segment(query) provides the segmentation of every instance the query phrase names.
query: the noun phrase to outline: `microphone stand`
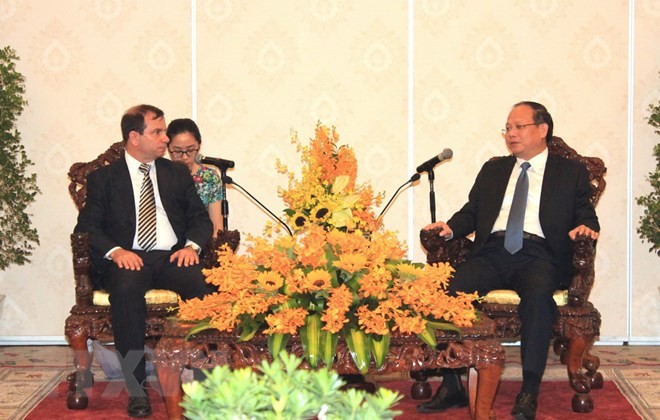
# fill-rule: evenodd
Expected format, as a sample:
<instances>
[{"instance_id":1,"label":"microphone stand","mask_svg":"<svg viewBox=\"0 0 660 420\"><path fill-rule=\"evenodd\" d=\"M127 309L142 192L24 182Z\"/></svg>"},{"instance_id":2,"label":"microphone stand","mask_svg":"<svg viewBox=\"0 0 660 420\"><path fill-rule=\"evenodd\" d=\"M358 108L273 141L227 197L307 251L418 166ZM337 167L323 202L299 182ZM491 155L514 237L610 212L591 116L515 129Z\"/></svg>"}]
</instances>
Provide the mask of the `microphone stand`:
<instances>
[{"instance_id":1,"label":"microphone stand","mask_svg":"<svg viewBox=\"0 0 660 420\"><path fill-rule=\"evenodd\" d=\"M234 182L232 178L227 176L223 173L222 180L223 184L231 184L236 186L242 191L246 194L254 201L263 209L274 218L286 229L290 236L294 236L292 232L288 225L278 217L263 204L258 200L250 193L241 186L235 182Z\"/></svg>"},{"instance_id":2,"label":"microphone stand","mask_svg":"<svg viewBox=\"0 0 660 420\"><path fill-rule=\"evenodd\" d=\"M420 175L419 173L415 173L412 177L398 188L380 213L377 218L377 220L380 219L398 194L401 189L405 186L420 179Z\"/></svg>"},{"instance_id":3,"label":"microphone stand","mask_svg":"<svg viewBox=\"0 0 660 420\"><path fill-rule=\"evenodd\" d=\"M432 168L427 171L430 189L429 196L430 204L431 220L432 224L436 222L436 210L435 201L434 182L435 176Z\"/></svg>"},{"instance_id":4,"label":"microphone stand","mask_svg":"<svg viewBox=\"0 0 660 420\"><path fill-rule=\"evenodd\" d=\"M219 167L221 174L221 191L222 195L221 204L221 210L223 222L223 229L228 232L228 224L229 206L227 198L226 187L227 183L231 184L231 182L226 182L226 180L231 181L231 178L226 175L227 167Z\"/></svg>"}]
</instances>

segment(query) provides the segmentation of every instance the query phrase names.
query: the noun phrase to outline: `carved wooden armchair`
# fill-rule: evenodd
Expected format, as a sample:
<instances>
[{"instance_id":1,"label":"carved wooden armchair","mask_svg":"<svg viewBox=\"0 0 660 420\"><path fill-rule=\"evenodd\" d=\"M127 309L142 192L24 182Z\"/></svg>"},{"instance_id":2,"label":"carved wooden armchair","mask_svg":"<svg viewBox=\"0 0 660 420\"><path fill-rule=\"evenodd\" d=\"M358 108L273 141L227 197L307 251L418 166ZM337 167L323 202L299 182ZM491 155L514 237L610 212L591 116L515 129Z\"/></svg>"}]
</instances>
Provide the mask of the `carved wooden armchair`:
<instances>
[{"instance_id":1,"label":"carved wooden armchair","mask_svg":"<svg viewBox=\"0 0 660 420\"><path fill-rule=\"evenodd\" d=\"M92 339L107 342L113 341L113 337L108 294L102 290L95 290L93 279L94 275L88 248L88 238L86 233L72 233L71 238L75 286L75 302L65 323L65 335L74 353L74 366L76 370L67 377L69 392L67 398L67 408L72 409L85 409L88 404L88 397L83 389L93 385L93 376L90 370L92 358L88 350L88 340ZM121 141L111 145L106 151L90 162L72 164L68 174L70 180L69 192L78 210L84 206L87 192L86 187L87 175L100 167L111 164L120 158L124 152L124 146ZM167 317L175 315L178 297L175 292L164 290L149 290L145 296L147 303L146 337L157 338L162 334ZM240 241L239 231L220 231L216 239L212 239L206 246L203 259L204 267L209 268L217 266L217 257L216 250L223 244L227 244L235 251Z\"/></svg>"},{"instance_id":2,"label":"carved wooden armchair","mask_svg":"<svg viewBox=\"0 0 660 420\"><path fill-rule=\"evenodd\" d=\"M574 242L573 277L568 290L559 290L553 295L558 304L558 317L553 327L553 349L560 357L562 363L567 365L569 381L575 392L572 402L572 409L576 412L592 412L594 403L589 393L591 389L602 388L603 381L602 374L597 371L600 362L598 357L591 355L589 351L595 339L599 334L601 319L599 312L588 299L594 280L595 241L583 237ZM490 292L478 306L488 316L496 321L496 333L500 338L512 339L518 337L520 332L520 322L517 311L518 295L512 290L499 290ZM473 242L465 237L447 241L438 236L438 230L422 230L420 234L421 243L428 253L427 258L428 263L448 262L455 267L467 257ZM580 155L560 138L554 137L548 145L549 153L558 155L584 163L587 167L592 188L591 203L596 205L606 185L604 178L606 169L602 160L595 157L585 157Z\"/></svg>"}]
</instances>

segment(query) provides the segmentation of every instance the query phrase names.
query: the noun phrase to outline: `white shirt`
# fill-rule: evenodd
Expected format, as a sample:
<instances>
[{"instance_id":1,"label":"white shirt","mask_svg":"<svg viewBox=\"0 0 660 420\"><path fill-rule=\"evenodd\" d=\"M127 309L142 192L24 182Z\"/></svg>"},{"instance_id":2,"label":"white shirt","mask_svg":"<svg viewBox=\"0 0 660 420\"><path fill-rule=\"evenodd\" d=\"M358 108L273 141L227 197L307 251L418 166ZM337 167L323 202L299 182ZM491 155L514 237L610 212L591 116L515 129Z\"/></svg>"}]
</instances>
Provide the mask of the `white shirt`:
<instances>
[{"instance_id":1,"label":"white shirt","mask_svg":"<svg viewBox=\"0 0 660 420\"><path fill-rule=\"evenodd\" d=\"M165 250L169 251L178 241L175 233L169 221L161 200L158 187L156 167L153 160L152 162L145 162L150 165L149 175L152 181L156 205L156 223L157 241L154 250ZM139 169L141 163L127 153L125 155L133 189L134 200L135 204L135 220L138 220L140 193L144 175ZM133 250L142 250L137 241L137 222L136 224L136 230L133 242Z\"/></svg>"},{"instance_id":2,"label":"white shirt","mask_svg":"<svg viewBox=\"0 0 660 420\"><path fill-rule=\"evenodd\" d=\"M529 182L529 187L525 213L524 227L524 231L541 237L545 237L541 226L539 217L540 201L544 173L548 155L548 148L528 161L531 166L527 171ZM520 166L525 160L518 158L508 182L501 209L491 232L505 231L517 180L522 170Z\"/></svg>"}]
</instances>

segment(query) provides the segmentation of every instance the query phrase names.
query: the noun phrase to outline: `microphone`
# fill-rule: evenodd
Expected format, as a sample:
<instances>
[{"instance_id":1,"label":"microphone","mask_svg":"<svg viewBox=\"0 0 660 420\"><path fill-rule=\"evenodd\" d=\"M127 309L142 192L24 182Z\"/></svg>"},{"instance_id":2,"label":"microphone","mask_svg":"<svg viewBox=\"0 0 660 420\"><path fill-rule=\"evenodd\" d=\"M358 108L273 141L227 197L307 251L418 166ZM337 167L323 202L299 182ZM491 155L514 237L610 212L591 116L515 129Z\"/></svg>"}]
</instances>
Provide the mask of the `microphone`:
<instances>
[{"instance_id":1,"label":"microphone","mask_svg":"<svg viewBox=\"0 0 660 420\"><path fill-rule=\"evenodd\" d=\"M452 158L453 154L452 150L446 147L441 153L428 160L416 168L416 172L419 173L426 172L430 172L436 165L445 160Z\"/></svg>"},{"instance_id":2,"label":"microphone","mask_svg":"<svg viewBox=\"0 0 660 420\"><path fill-rule=\"evenodd\" d=\"M199 164L201 163L206 164L212 165L222 169L234 168L235 164L234 161L219 158L209 157L205 156L201 154L197 154L195 158L195 162Z\"/></svg>"}]
</instances>

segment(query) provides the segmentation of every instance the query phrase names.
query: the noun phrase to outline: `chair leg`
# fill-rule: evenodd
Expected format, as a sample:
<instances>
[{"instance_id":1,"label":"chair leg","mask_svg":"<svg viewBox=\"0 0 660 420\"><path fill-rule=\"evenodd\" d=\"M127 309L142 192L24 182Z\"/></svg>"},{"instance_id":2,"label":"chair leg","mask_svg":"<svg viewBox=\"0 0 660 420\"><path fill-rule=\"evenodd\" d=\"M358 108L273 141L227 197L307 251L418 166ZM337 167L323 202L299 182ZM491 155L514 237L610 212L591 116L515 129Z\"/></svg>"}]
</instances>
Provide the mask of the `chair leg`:
<instances>
[{"instance_id":1,"label":"chair leg","mask_svg":"<svg viewBox=\"0 0 660 420\"><path fill-rule=\"evenodd\" d=\"M560 362L565 365L567 362L568 344L566 339L562 337L556 337L553 342L553 350L556 355L560 356Z\"/></svg>"},{"instance_id":2,"label":"chair leg","mask_svg":"<svg viewBox=\"0 0 660 420\"><path fill-rule=\"evenodd\" d=\"M88 397L84 389L93 386L93 375L91 372L92 357L88 351L87 342L87 334L79 334L67 337L74 354L73 359L75 370L67 378L68 387L67 406L70 409L86 409L88 405Z\"/></svg>"},{"instance_id":3,"label":"chair leg","mask_svg":"<svg viewBox=\"0 0 660 420\"><path fill-rule=\"evenodd\" d=\"M411 398L415 400L423 400L430 399L432 395L432 391L431 386L427 380L429 376L435 376L439 375L438 370L432 369L426 369L428 370L414 371L410 371L410 376L415 379L415 383L411 387Z\"/></svg>"},{"instance_id":4,"label":"chair leg","mask_svg":"<svg viewBox=\"0 0 660 420\"><path fill-rule=\"evenodd\" d=\"M603 375L597 371L600 365L600 359L596 356L592 355L589 351L591 347L590 345L586 350L584 355L583 362L583 366L586 371L586 376L590 379L591 383L591 389L602 389L604 380L603 379Z\"/></svg>"},{"instance_id":5,"label":"chair leg","mask_svg":"<svg viewBox=\"0 0 660 420\"><path fill-rule=\"evenodd\" d=\"M572 402L572 408L574 412L583 413L588 413L593 411L593 401L590 393L592 380L588 376L582 373L583 360L586 354L588 349L593 341L593 337L588 337L579 336L570 338L569 341L567 356L567 370L570 384L576 393L573 397Z\"/></svg>"}]
</instances>

